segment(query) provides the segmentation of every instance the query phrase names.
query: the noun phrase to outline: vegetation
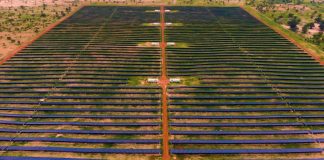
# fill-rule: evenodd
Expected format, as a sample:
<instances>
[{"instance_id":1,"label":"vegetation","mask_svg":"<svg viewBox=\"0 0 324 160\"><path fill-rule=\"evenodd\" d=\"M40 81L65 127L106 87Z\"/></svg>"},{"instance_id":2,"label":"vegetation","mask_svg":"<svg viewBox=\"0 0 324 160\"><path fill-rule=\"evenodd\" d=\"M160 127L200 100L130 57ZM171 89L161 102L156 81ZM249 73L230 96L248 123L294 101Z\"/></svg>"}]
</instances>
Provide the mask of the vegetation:
<instances>
[{"instance_id":1,"label":"vegetation","mask_svg":"<svg viewBox=\"0 0 324 160\"><path fill-rule=\"evenodd\" d=\"M201 5L222 6L233 5L244 4L244 0L176 0L176 4L177 5ZM171 2L175 2L175 1L171 1ZM169 3L171 4L173 3Z\"/></svg>"},{"instance_id":2,"label":"vegetation","mask_svg":"<svg viewBox=\"0 0 324 160\"><path fill-rule=\"evenodd\" d=\"M0 55L0 59L13 50L18 46L27 41L30 41L31 37L40 32L45 28L71 12L73 7L75 8L75 5L61 6L49 6L45 5L34 7L27 7L23 6L14 8L15 7L4 7L0 8L0 51L1 49Z\"/></svg>"},{"instance_id":3,"label":"vegetation","mask_svg":"<svg viewBox=\"0 0 324 160\"><path fill-rule=\"evenodd\" d=\"M286 28L291 30L296 33L289 33L291 34L295 34L305 41L314 44L319 48L320 52L324 52L324 42L322 39L324 27L324 21L322 18L322 14L324 10L324 4L319 1L294 0L247 0L246 4L254 8L268 18L268 19L273 21L285 28ZM299 38L296 40L299 41Z\"/></svg>"},{"instance_id":4,"label":"vegetation","mask_svg":"<svg viewBox=\"0 0 324 160\"><path fill-rule=\"evenodd\" d=\"M247 6L243 7L252 14L256 16L262 20L268 25L279 31L283 34L292 39L305 48L306 48L313 51L315 53L322 57L324 57L323 54L323 49L320 48L318 44L317 46L316 43L312 43L311 40L313 40L313 37L307 38L305 38L295 32L288 30L281 25L275 22L268 17L264 14L258 12L251 7Z\"/></svg>"}]
</instances>

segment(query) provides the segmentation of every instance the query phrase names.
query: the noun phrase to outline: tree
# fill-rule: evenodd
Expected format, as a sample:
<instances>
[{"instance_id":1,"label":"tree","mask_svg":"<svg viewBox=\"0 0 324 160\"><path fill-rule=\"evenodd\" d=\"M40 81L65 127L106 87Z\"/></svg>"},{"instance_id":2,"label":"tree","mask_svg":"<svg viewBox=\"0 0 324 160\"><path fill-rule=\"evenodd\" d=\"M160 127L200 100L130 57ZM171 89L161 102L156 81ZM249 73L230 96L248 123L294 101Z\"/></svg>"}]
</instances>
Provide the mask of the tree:
<instances>
[{"instance_id":1,"label":"tree","mask_svg":"<svg viewBox=\"0 0 324 160\"><path fill-rule=\"evenodd\" d=\"M312 12L311 16L312 20L317 13L317 11L313 11L315 12Z\"/></svg>"},{"instance_id":2,"label":"tree","mask_svg":"<svg viewBox=\"0 0 324 160\"><path fill-rule=\"evenodd\" d=\"M318 45L322 42L323 42L324 38L323 33L321 32L317 34L315 34L313 35L313 39L312 37L314 43Z\"/></svg>"},{"instance_id":3,"label":"tree","mask_svg":"<svg viewBox=\"0 0 324 160\"><path fill-rule=\"evenodd\" d=\"M68 7L64 10L68 13L71 11L71 7Z\"/></svg>"},{"instance_id":4,"label":"tree","mask_svg":"<svg viewBox=\"0 0 324 160\"><path fill-rule=\"evenodd\" d=\"M264 0L259 1L258 3L255 3L253 0L254 5L256 5L256 9L260 12L265 13L263 12L269 11L269 10L274 8L274 1ZM251 1L250 3L252 3Z\"/></svg>"},{"instance_id":5,"label":"tree","mask_svg":"<svg viewBox=\"0 0 324 160\"><path fill-rule=\"evenodd\" d=\"M315 19L315 23L320 23L322 20L322 15L320 13Z\"/></svg>"},{"instance_id":6,"label":"tree","mask_svg":"<svg viewBox=\"0 0 324 160\"><path fill-rule=\"evenodd\" d=\"M319 27L321 31L324 31L324 20L323 20L319 23Z\"/></svg>"},{"instance_id":7,"label":"tree","mask_svg":"<svg viewBox=\"0 0 324 160\"><path fill-rule=\"evenodd\" d=\"M45 10L46 10L47 5L48 4L44 3L44 0L42 6L44 11Z\"/></svg>"},{"instance_id":8,"label":"tree","mask_svg":"<svg viewBox=\"0 0 324 160\"><path fill-rule=\"evenodd\" d=\"M46 17L46 15L42 10L40 16L41 17Z\"/></svg>"},{"instance_id":9,"label":"tree","mask_svg":"<svg viewBox=\"0 0 324 160\"><path fill-rule=\"evenodd\" d=\"M312 29L315 27L314 23L309 23L309 28Z\"/></svg>"},{"instance_id":10,"label":"tree","mask_svg":"<svg viewBox=\"0 0 324 160\"><path fill-rule=\"evenodd\" d=\"M62 10L61 12L61 16L64 17L66 15Z\"/></svg>"},{"instance_id":11,"label":"tree","mask_svg":"<svg viewBox=\"0 0 324 160\"><path fill-rule=\"evenodd\" d=\"M304 34L307 33L307 32L309 28L308 24L305 24L302 29L302 33Z\"/></svg>"},{"instance_id":12,"label":"tree","mask_svg":"<svg viewBox=\"0 0 324 160\"><path fill-rule=\"evenodd\" d=\"M294 0L293 3L298 5L303 3L303 0Z\"/></svg>"},{"instance_id":13,"label":"tree","mask_svg":"<svg viewBox=\"0 0 324 160\"><path fill-rule=\"evenodd\" d=\"M292 31L296 31L297 30L297 26L300 22L300 18L296 17L298 16L294 16L291 18L289 18L288 22L287 22L289 26Z\"/></svg>"}]
</instances>

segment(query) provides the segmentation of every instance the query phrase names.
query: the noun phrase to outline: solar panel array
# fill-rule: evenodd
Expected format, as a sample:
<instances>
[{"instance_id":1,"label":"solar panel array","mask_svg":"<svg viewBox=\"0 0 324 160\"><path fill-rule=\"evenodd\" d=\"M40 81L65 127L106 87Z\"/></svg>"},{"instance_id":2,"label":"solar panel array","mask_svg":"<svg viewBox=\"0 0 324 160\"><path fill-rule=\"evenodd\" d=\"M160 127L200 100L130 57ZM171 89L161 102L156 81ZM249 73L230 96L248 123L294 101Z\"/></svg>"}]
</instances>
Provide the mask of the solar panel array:
<instances>
[{"instance_id":1,"label":"solar panel array","mask_svg":"<svg viewBox=\"0 0 324 160\"><path fill-rule=\"evenodd\" d=\"M241 9L237 7L220 8L206 7L169 7L167 8L178 12L166 14L166 22L183 23L181 27L169 27L166 31L167 42L186 43L181 47L171 47L167 48L168 61L168 77L184 77L185 82L181 85L169 85L169 110L171 142L171 153L189 159L198 159L203 155L210 158L240 159L247 158L255 159L270 158L323 158L322 152L323 124L324 88L323 82L324 78L324 68L301 50Z\"/></svg>"},{"instance_id":2,"label":"solar panel array","mask_svg":"<svg viewBox=\"0 0 324 160\"><path fill-rule=\"evenodd\" d=\"M167 73L169 78L181 78L181 83L170 83L168 87L169 151L162 151L161 88L156 84L150 84L144 81L150 77L158 78L161 74L161 58L160 47L150 46L148 42L161 42L160 26L150 26L146 24L160 22L160 13L155 11L158 7L88 6L83 8L30 45L0 67L0 159L62 159L119 159L161 159L162 152L170 152L173 159L315 159L323 157L324 126L324 68L301 50L238 7L165 7L172 12L165 12L165 22L178 25L165 26L165 35L167 42L175 42L176 46L168 46L166 50L167 60Z\"/></svg>"},{"instance_id":3,"label":"solar panel array","mask_svg":"<svg viewBox=\"0 0 324 160\"><path fill-rule=\"evenodd\" d=\"M71 17L60 24L19 53L4 64L0 66L0 106L0 136L2 156L92 158L105 159L113 153L139 153L160 155L160 136L161 130L160 99L161 91L159 86L138 84L148 76L153 77L160 75L160 54L159 48L137 47L140 43L160 40L159 27L148 27L141 24L159 20L159 13L145 12L156 8L148 7L89 7L83 8ZM67 152L61 155L54 152ZM123 155L118 157L123 159Z\"/></svg>"}]
</instances>

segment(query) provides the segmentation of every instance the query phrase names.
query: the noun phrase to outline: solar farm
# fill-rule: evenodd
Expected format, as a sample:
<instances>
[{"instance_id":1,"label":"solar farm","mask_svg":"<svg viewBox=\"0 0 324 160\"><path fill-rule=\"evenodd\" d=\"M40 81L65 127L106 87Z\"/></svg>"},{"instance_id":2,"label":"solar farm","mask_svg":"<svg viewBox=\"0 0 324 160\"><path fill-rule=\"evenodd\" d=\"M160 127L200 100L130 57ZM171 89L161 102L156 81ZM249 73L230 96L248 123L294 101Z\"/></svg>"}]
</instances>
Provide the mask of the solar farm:
<instances>
[{"instance_id":1,"label":"solar farm","mask_svg":"<svg viewBox=\"0 0 324 160\"><path fill-rule=\"evenodd\" d=\"M269 159L312 160L324 158L324 68L305 52L239 7L194 7L172 6L133 7L127 6L85 6L4 63L0 67L0 159L20 160L33 159L141 159L145 160L160 159L216 159ZM155 83L149 83L148 78L159 80ZM177 82L170 81L177 78Z\"/></svg>"}]
</instances>

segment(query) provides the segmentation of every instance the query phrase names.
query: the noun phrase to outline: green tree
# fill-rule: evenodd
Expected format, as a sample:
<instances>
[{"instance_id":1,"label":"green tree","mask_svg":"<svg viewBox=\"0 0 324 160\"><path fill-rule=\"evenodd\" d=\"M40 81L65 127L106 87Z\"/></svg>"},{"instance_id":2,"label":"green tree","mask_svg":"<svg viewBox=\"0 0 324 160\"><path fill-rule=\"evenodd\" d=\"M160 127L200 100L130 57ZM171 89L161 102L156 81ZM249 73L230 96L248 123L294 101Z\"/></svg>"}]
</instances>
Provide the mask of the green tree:
<instances>
[{"instance_id":1,"label":"green tree","mask_svg":"<svg viewBox=\"0 0 324 160\"><path fill-rule=\"evenodd\" d=\"M309 28L308 24L305 24L302 29L302 33L304 34L307 33L307 32Z\"/></svg>"},{"instance_id":2,"label":"green tree","mask_svg":"<svg viewBox=\"0 0 324 160\"><path fill-rule=\"evenodd\" d=\"M296 17L298 16L294 16L290 18L289 19L287 23L292 31L296 31L297 30L297 26L300 22L300 18Z\"/></svg>"},{"instance_id":3,"label":"green tree","mask_svg":"<svg viewBox=\"0 0 324 160\"><path fill-rule=\"evenodd\" d=\"M319 27L321 31L324 31L324 20L323 20L319 23Z\"/></svg>"},{"instance_id":4,"label":"green tree","mask_svg":"<svg viewBox=\"0 0 324 160\"><path fill-rule=\"evenodd\" d=\"M320 23L322 20L322 15L320 14L315 18L314 22L315 20L315 23Z\"/></svg>"},{"instance_id":5,"label":"green tree","mask_svg":"<svg viewBox=\"0 0 324 160\"><path fill-rule=\"evenodd\" d=\"M313 42L318 45L319 45L319 44L324 42L324 37L322 32L321 32L317 34L314 34L313 37Z\"/></svg>"}]
</instances>

